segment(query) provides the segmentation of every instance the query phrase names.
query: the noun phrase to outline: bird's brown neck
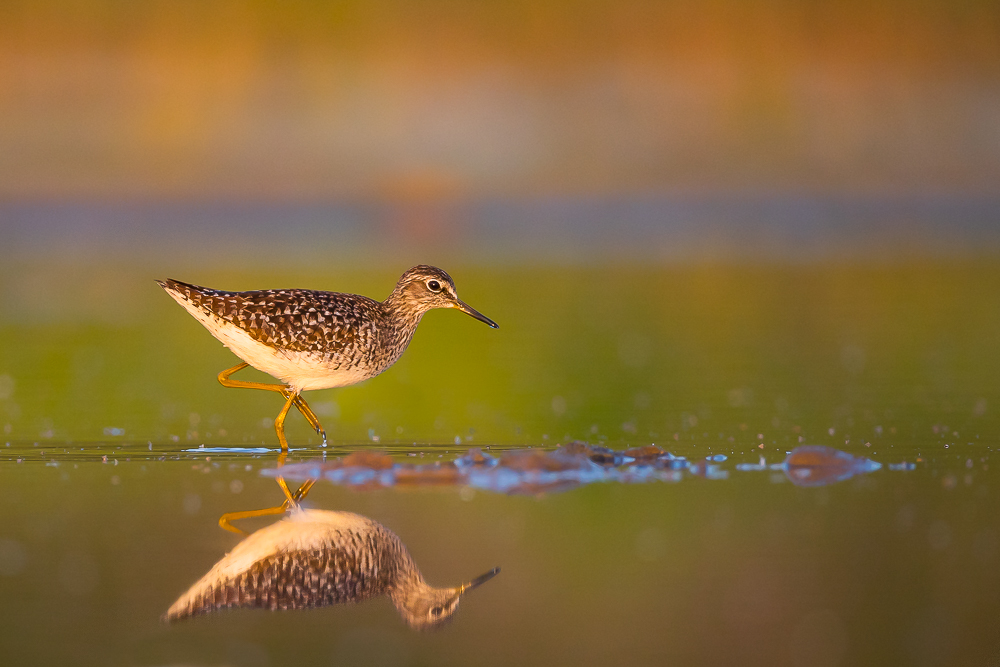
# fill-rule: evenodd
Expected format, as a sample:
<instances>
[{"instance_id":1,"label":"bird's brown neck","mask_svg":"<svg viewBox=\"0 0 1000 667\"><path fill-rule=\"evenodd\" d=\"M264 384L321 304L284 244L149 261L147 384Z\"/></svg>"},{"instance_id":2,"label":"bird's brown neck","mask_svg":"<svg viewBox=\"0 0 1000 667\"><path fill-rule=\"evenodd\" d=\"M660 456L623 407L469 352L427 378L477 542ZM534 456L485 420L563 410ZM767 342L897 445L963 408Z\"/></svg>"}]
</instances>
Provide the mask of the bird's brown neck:
<instances>
[{"instance_id":1,"label":"bird's brown neck","mask_svg":"<svg viewBox=\"0 0 1000 667\"><path fill-rule=\"evenodd\" d=\"M394 361L405 351L415 332L425 311L404 298L397 289L386 300L382 302L384 322L385 326L381 328L385 349L390 350L390 356Z\"/></svg>"}]
</instances>

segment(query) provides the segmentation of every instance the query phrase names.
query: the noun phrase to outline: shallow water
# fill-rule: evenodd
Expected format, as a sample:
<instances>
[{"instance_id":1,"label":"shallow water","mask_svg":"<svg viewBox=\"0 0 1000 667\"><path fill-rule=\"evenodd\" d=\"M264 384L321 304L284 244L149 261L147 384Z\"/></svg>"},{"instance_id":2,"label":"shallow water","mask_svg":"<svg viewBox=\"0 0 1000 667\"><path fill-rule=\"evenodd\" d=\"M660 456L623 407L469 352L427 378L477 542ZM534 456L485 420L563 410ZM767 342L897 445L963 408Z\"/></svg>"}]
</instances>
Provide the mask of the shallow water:
<instances>
[{"instance_id":1,"label":"shallow water","mask_svg":"<svg viewBox=\"0 0 1000 667\"><path fill-rule=\"evenodd\" d=\"M231 267L179 275L163 264L37 267L6 264L0 283L0 638L11 663L263 665L368 661L380 664L639 663L802 665L875 664L982 664L1000 658L1000 526L994 450L999 440L1000 269L993 261L966 261L888 265L634 267L450 269L463 298L502 325L497 332L455 312L430 313L401 362L381 376L354 388L306 394L331 437L325 449L297 414L290 417L288 471L359 451L384 450L396 465L447 463L478 447L491 456L530 446L543 453L575 440L620 451L654 444L691 464L642 483L607 478L577 487L514 495L467 483L360 489L319 481L305 500L310 507L358 512L397 533L430 583L453 586L500 565L500 576L465 596L452 624L434 633L412 632L385 598L309 611L228 610L168 625L159 620L170 604L241 539L216 525L221 514L279 504L273 419L281 405L274 394L219 387L214 375L237 361L151 282L167 275L230 290L282 285L340 289L382 297L394 283L396 269L333 273L243 272ZM883 464L878 470L817 486L796 486L777 465L801 445L824 445ZM249 531L274 520L246 520Z\"/></svg>"}]
</instances>

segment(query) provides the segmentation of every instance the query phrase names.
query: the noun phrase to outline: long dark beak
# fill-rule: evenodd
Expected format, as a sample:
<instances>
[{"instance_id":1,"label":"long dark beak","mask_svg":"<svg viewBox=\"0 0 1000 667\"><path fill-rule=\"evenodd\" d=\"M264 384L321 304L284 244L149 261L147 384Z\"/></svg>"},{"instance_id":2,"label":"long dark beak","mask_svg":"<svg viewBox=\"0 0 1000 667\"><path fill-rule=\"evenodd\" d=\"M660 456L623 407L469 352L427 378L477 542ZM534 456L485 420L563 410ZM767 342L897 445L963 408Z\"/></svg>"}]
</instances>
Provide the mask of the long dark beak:
<instances>
[{"instance_id":1,"label":"long dark beak","mask_svg":"<svg viewBox=\"0 0 1000 667\"><path fill-rule=\"evenodd\" d=\"M484 574L477 577L468 583L459 587L459 595L460 595L479 586L488 581L498 574L500 571L500 567L496 567Z\"/></svg>"},{"instance_id":2,"label":"long dark beak","mask_svg":"<svg viewBox=\"0 0 1000 667\"><path fill-rule=\"evenodd\" d=\"M489 318L479 312L467 304L460 300L457 300L456 307L476 319L495 329L498 328L498 324Z\"/></svg>"}]
</instances>

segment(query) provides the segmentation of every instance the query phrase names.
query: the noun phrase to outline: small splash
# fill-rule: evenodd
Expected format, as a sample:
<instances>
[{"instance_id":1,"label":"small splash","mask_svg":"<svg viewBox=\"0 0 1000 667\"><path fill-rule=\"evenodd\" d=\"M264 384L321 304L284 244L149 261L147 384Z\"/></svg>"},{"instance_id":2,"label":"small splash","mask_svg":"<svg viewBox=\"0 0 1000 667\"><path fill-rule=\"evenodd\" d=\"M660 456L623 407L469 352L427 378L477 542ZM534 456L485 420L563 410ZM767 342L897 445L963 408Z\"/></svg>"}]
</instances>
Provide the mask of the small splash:
<instances>
[{"instance_id":1,"label":"small splash","mask_svg":"<svg viewBox=\"0 0 1000 667\"><path fill-rule=\"evenodd\" d=\"M707 479L726 479L728 476L728 471L722 470L719 465L712 463L715 457L708 457L707 459L695 462L688 466L688 472L695 476Z\"/></svg>"},{"instance_id":2,"label":"small splash","mask_svg":"<svg viewBox=\"0 0 1000 667\"><path fill-rule=\"evenodd\" d=\"M192 448L181 450L185 452L206 453L222 453L245 454L250 453L263 454L276 451L280 451L276 448L260 447L206 447L202 445L197 448ZM152 448L150 443L150 449Z\"/></svg>"},{"instance_id":3,"label":"small splash","mask_svg":"<svg viewBox=\"0 0 1000 667\"><path fill-rule=\"evenodd\" d=\"M475 447L453 461L424 464L396 463L392 457L378 452L357 452L336 459L287 465L279 469L263 470L262 474L295 480L320 479L357 489L428 486L458 486L509 494L533 495L564 491L591 483L615 481L625 483L652 481L679 481L688 465L688 460L673 455L656 446L648 446L619 451L572 441L552 451L533 449L513 450L494 456ZM702 476L716 478L715 469L708 474L698 471Z\"/></svg>"},{"instance_id":4,"label":"small splash","mask_svg":"<svg viewBox=\"0 0 1000 667\"><path fill-rule=\"evenodd\" d=\"M881 464L866 458L854 456L846 452L829 447L816 445L805 445L793 449L784 460L783 467L786 475L791 482L799 486L821 486L843 481L857 475L870 473L881 468Z\"/></svg>"}]
</instances>

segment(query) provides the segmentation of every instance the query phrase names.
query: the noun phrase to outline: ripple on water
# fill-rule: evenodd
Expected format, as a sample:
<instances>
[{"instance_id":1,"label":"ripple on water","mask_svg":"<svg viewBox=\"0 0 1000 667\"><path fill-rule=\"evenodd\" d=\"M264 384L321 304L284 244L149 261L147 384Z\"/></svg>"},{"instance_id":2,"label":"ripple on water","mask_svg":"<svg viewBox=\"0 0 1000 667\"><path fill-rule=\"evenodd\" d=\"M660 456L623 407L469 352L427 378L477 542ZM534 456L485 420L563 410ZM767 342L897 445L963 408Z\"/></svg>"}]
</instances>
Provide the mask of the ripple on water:
<instances>
[{"instance_id":1,"label":"ripple on water","mask_svg":"<svg viewBox=\"0 0 1000 667\"><path fill-rule=\"evenodd\" d=\"M597 482L637 483L658 481L677 482L689 475L709 479L725 479L730 472L720 466L726 457L716 455L703 460L693 461L672 454L655 445L618 450L572 441L553 450L527 449L505 451L496 457L476 447L452 460L425 464L400 463L383 452L359 451L341 457L293 464L263 470L262 474L300 481L315 479L357 489L424 486L460 486L507 494L538 494L564 491ZM783 470L787 479L800 486L822 486L880 469L882 464L828 447L816 446L801 446L789 453L784 463L775 466L740 464L735 468L742 471L776 469Z\"/></svg>"}]
</instances>

